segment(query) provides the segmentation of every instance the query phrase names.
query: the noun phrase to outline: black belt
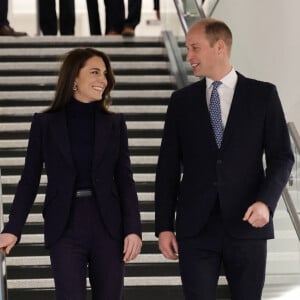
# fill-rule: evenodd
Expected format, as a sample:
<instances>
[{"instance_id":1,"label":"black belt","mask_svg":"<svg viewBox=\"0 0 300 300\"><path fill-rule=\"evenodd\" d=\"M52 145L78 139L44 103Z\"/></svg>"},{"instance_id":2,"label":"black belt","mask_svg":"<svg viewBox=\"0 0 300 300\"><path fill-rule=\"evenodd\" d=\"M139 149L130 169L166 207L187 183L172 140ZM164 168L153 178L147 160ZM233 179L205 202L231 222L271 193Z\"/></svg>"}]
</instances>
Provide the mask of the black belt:
<instances>
[{"instance_id":1,"label":"black belt","mask_svg":"<svg viewBox=\"0 0 300 300\"><path fill-rule=\"evenodd\" d=\"M75 196L76 198L87 197L92 196L93 194L92 190L88 189L81 189L83 190L78 190L75 192Z\"/></svg>"}]
</instances>

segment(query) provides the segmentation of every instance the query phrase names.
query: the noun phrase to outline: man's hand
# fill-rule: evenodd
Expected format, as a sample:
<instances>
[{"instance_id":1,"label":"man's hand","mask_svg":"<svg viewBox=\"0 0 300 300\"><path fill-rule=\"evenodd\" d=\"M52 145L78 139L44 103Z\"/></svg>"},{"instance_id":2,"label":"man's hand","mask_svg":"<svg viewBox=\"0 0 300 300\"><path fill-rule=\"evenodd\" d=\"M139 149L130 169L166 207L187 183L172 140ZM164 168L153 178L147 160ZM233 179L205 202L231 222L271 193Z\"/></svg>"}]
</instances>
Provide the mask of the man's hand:
<instances>
[{"instance_id":1,"label":"man's hand","mask_svg":"<svg viewBox=\"0 0 300 300\"><path fill-rule=\"evenodd\" d=\"M123 251L124 255L123 260L124 262L128 262L136 258L139 253L140 253L142 245L142 242L140 238L137 234L130 234L126 236L124 240L124 247Z\"/></svg>"},{"instance_id":2,"label":"man's hand","mask_svg":"<svg viewBox=\"0 0 300 300\"><path fill-rule=\"evenodd\" d=\"M253 227L260 228L264 226L268 223L269 223L270 213L268 206L264 203L260 201L257 201L252 205L248 208L243 218L244 221L248 221Z\"/></svg>"},{"instance_id":3,"label":"man's hand","mask_svg":"<svg viewBox=\"0 0 300 300\"><path fill-rule=\"evenodd\" d=\"M175 260L179 259L178 258L178 244L175 236L173 232L169 231L164 231L159 234L159 248L165 258Z\"/></svg>"},{"instance_id":4,"label":"man's hand","mask_svg":"<svg viewBox=\"0 0 300 300\"><path fill-rule=\"evenodd\" d=\"M13 248L17 241L17 237L15 235L8 233L4 233L0 234L0 250L4 255L8 255L10 252L12 248Z\"/></svg>"}]
</instances>

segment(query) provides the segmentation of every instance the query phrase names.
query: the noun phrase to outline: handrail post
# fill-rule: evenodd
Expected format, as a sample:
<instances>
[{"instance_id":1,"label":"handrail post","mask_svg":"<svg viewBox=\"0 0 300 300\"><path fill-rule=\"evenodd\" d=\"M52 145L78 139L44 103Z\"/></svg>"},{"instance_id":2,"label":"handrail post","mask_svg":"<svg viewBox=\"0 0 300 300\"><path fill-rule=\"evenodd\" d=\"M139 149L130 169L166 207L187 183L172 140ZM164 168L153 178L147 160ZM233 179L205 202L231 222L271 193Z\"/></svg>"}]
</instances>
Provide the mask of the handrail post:
<instances>
[{"instance_id":1,"label":"handrail post","mask_svg":"<svg viewBox=\"0 0 300 300\"><path fill-rule=\"evenodd\" d=\"M40 13L39 4L39 0L36 0L36 35L39 36L40 36L41 32L40 27Z\"/></svg>"},{"instance_id":2,"label":"handrail post","mask_svg":"<svg viewBox=\"0 0 300 300\"><path fill-rule=\"evenodd\" d=\"M6 300L8 299L7 292L7 282L6 265L5 254L4 256L2 252L0 252L0 259L1 263L0 268L0 300ZM1 170L0 168L0 232L2 232L4 226L3 213L2 191L2 189Z\"/></svg>"}]
</instances>

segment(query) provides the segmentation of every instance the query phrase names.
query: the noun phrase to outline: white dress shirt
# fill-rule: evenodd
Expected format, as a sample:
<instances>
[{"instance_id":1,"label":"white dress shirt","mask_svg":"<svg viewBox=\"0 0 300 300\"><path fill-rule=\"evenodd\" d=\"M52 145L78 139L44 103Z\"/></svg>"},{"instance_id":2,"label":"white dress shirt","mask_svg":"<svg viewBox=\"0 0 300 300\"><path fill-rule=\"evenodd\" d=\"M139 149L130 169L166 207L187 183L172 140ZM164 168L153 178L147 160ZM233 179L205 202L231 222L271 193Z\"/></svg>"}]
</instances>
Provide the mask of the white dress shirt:
<instances>
[{"instance_id":1,"label":"white dress shirt","mask_svg":"<svg viewBox=\"0 0 300 300\"><path fill-rule=\"evenodd\" d=\"M223 83L218 87L218 91L220 99L220 104L222 120L223 128L225 128L230 110L234 93L238 77L236 72L233 67L230 72L220 80ZM206 78L206 94L207 104L209 108L209 104L212 91L212 84L213 80L209 78Z\"/></svg>"}]
</instances>

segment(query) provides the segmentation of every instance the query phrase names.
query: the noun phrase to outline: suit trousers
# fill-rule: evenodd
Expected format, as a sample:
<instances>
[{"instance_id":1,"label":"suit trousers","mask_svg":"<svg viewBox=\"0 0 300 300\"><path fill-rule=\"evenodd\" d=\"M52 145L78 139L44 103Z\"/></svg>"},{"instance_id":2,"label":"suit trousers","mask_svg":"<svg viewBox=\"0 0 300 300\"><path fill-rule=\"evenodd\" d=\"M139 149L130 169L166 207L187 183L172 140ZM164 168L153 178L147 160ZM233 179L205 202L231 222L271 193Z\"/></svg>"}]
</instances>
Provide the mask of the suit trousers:
<instances>
[{"instance_id":1,"label":"suit trousers","mask_svg":"<svg viewBox=\"0 0 300 300\"><path fill-rule=\"evenodd\" d=\"M134 29L140 22L141 12L142 4L142 0L128 0L128 15L126 20L125 21L125 25L126 25Z\"/></svg>"},{"instance_id":2,"label":"suit trousers","mask_svg":"<svg viewBox=\"0 0 300 300\"><path fill-rule=\"evenodd\" d=\"M88 13L89 22L90 34L93 35L101 35L101 29L100 18L99 13L98 0L86 0Z\"/></svg>"},{"instance_id":3,"label":"suit trousers","mask_svg":"<svg viewBox=\"0 0 300 300\"><path fill-rule=\"evenodd\" d=\"M104 0L105 5L106 17L106 28L105 32L107 33L113 31L120 33L121 33L122 30L124 25L125 15L124 1L122 0Z\"/></svg>"},{"instance_id":4,"label":"suit trousers","mask_svg":"<svg viewBox=\"0 0 300 300\"><path fill-rule=\"evenodd\" d=\"M221 265L223 265L232 300L261 300L262 291L264 286L266 263L266 240L256 239L251 240L247 239L237 239L230 236L224 228L220 212L219 210L215 210L210 217L206 226L197 237L182 239L178 241L179 247L179 264L184 294L186 300L217 300L217 288Z\"/></svg>"},{"instance_id":5,"label":"suit trousers","mask_svg":"<svg viewBox=\"0 0 300 300\"><path fill-rule=\"evenodd\" d=\"M8 0L0 0L0 26L7 25L8 23L7 17L8 13Z\"/></svg>"},{"instance_id":6,"label":"suit trousers","mask_svg":"<svg viewBox=\"0 0 300 300\"><path fill-rule=\"evenodd\" d=\"M82 300L86 299L86 279L88 275L91 286L93 300L118 300L122 299L122 295L124 272L124 264L122 260L122 251L123 243L111 238L102 221L94 197L81 197L74 200L68 225L62 237L50 249L51 266L54 278L56 291L56 300Z\"/></svg>"},{"instance_id":7,"label":"suit trousers","mask_svg":"<svg viewBox=\"0 0 300 300\"><path fill-rule=\"evenodd\" d=\"M124 24L125 13L124 2L123 0L104 0L105 8L106 19L105 26L105 33L113 31L120 33L122 31ZM98 0L86 0L87 4L90 31L91 35L101 35L101 26L99 13Z\"/></svg>"},{"instance_id":8,"label":"suit trousers","mask_svg":"<svg viewBox=\"0 0 300 300\"><path fill-rule=\"evenodd\" d=\"M57 21L55 0L39 0L39 21L42 33L45 35L56 35L58 30ZM59 27L61 35L74 35L75 19L75 7L74 0L59 0Z\"/></svg>"}]
</instances>

